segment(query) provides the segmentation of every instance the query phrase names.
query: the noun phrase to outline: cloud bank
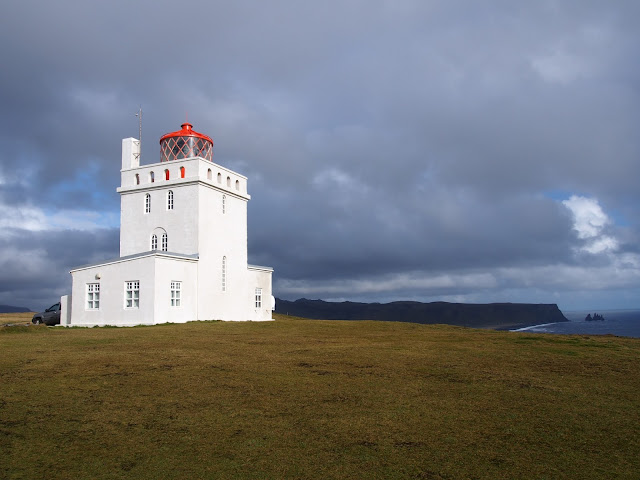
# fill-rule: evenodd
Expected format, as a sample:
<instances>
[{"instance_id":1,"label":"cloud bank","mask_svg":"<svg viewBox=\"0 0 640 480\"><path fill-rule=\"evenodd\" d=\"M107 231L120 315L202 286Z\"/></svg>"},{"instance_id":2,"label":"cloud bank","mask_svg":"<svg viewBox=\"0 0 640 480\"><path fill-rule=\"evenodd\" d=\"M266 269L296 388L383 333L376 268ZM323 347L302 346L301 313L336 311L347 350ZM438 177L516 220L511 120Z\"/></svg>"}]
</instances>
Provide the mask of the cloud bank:
<instances>
[{"instance_id":1,"label":"cloud bank","mask_svg":"<svg viewBox=\"0 0 640 480\"><path fill-rule=\"evenodd\" d=\"M158 139L188 118L197 130L214 137L214 161L247 175L252 199L249 205L250 262L274 266L274 294L289 299L304 297L369 301L414 300L557 302L563 309L640 307L639 203L640 165L638 59L640 40L634 20L640 15L638 2L360 2L200 2L116 2L79 4L65 0L56 3L10 2L0 19L2 74L0 78L0 208L0 302L42 309L69 291L69 268L118 255L120 139L138 135L137 108L144 107L142 163L159 161Z\"/></svg>"}]
</instances>

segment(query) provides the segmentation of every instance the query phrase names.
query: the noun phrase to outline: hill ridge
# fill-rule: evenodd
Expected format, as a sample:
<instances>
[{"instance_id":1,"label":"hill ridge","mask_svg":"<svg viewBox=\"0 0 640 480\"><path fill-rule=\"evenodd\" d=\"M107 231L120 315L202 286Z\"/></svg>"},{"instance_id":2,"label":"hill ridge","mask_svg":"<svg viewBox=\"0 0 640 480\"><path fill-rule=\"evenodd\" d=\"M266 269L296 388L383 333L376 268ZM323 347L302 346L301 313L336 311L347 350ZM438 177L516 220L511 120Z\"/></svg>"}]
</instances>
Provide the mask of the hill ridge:
<instances>
[{"instance_id":1,"label":"hill ridge","mask_svg":"<svg viewBox=\"0 0 640 480\"><path fill-rule=\"evenodd\" d=\"M0 313L19 313L28 312L32 311L28 308L24 307L18 307L7 305L0 305Z\"/></svg>"},{"instance_id":2,"label":"hill ridge","mask_svg":"<svg viewBox=\"0 0 640 480\"><path fill-rule=\"evenodd\" d=\"M506 302L482 304L435 302L426 303L415 301L395 301L387 303L367 303L346 301L342 302L331 302L301 298L294 301L283 300L276 298L276 312L311 319L342 320L369 320L396 321L427 324L444 324L480 328L510 328L547 323L555 323L568 321L556 304L531 304Z\"/></svg>"}]
</instances>

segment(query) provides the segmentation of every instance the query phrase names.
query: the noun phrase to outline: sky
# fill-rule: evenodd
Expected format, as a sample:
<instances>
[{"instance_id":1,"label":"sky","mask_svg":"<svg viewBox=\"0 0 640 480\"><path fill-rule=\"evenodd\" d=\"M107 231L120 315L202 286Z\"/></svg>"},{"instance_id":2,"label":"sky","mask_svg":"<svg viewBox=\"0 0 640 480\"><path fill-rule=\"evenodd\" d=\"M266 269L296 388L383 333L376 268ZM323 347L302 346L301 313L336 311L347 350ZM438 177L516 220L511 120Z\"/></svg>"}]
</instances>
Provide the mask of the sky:
<instances>
[{"instance_id":1,"label":"sky","mask_svg":"<svg viewBox=\"0 0 640 480\"><path fill-rule=\"evenodd\" d=\"M55 1L10 0L3 3L0 34L0 303L43 310L71 291L70 268L119 256L119 187L122 138L138 137L138 108L142 106L142 164L159 162L159 138L186 121L214 139L214 162L248 176L249 263L274 267L273 286L276 297L377 302L404 300L482 303L497 302L557 303L562 310L640 308L640 27L640 1L402 0L278 1Z\"/></svg>"}]
</instances>

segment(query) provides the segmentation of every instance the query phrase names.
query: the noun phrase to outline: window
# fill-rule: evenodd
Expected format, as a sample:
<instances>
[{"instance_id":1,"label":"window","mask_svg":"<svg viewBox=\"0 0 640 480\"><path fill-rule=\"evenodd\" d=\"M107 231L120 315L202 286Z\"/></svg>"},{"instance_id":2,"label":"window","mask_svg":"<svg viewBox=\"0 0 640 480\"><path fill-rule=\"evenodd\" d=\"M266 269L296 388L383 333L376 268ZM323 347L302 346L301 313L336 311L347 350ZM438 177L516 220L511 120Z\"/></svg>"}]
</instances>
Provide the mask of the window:
<instances>
[{"instance_id":1,"label":"window","mask_svg":"<svg viewBox=\"0 0 640 480\"><path fill-rule=\"evenodd\" d=\"M165 180L167 180L167 182L170 178L170 174L168 169L165 169Z\"/></svg>"},{"instance_id":2,"label":"window","mask_svg":"<svg viewBox=\"0 0 640 480\"><path fill-rule=\"evenodd\" d=\"M185 178L185 167L180 167L180 170L181 178Z\"/></svg>"},{"instance_id":3,"label":"window","mask_svg":"<svg viewBox=\"0 0 640 480\"><path fill-rule=\"evenodd\" d=\"M222 176L220 172L218 172L217 177L217 181L218 183L222 183Z\"/></svg>"},{"instance_id":4,"label":"window","mask_svg":"<svg viewBox=\"0 0 640 480\"><path fill-rule=\"evenodd\" d=\"M235 189L239 191L240 187L240 183L239 180L236 180L235 185Z\"/></svg>"},{"instance_id":5,"label":"window","mask_svg":"<svg viewBox=\"0 0 640 480\"><path fill-rule=\"evenodd\" d=\"M262 306L262 288L255 287L255 308L261 308Z\"/></svg>"},{"instance_id":6,"label":"window","mask_svg":"<svg viewBox=\"0 0 640 480\"><path fill-rule=\"evenodd\" d=\"M225 214L226 212L226 195L223 195L222 198L222 213Z\"/></svg>"},{"instance_id":7,"label":"window","mask_svg":"<svg viewBox=\"0 0 640 480\"><path fill-rule=\"evenodd\" d=\"M181 282L177 281L172 281L171 284L171 306L174 307L180 307L181 303Z\"/></svg>"},{"instance_id":8,"label":"window","mask_svg":"<svg viewBox=\"0 0 640 480\"><path fill-rule=\"evenodd\" d=\"M168 240L167 233L163 233L162 236L162 251L167 251L168 245Z\"/></svg>"},{"instance_id":9,"label":"window","mask_svg":"<svg viewBox=\"0 0 640 480\"><path fill-rule=\"evenodd\" d=\"M227 187L229 187L230 189L231 185L231 179L228 175L227 180Z\"/></svg>"},{"instance_id":10,"label":"window","mask_svg":"<svg viewBox=\"0 0 640 480\"><path fill-rule=\"evenodd\" d=\"M151 200L150 195L148 192L145 196L145 213L150 213L151 209Z\"/></svg>"},{"instance_id":11,"label":"window","mask_svg":"<svg viewBox=\"0 0 640 480\"><path fill-rule=\"evenodd\" d=\"M87 283L87 304L86 308L89 310L95 310L99 309L100 297L100 283Z\"/></svg>"},{"instance_id":12,"label":"window","mask_svg":"<svg viewBox=\"0 0 640 480\"><path fill-rule=\"evenodd\" d=\"M139 185L140 183L140 179L139 174L135 174L135 179L136 185Z\"/></svg>"},{"instance_id":13,"label":"window","mask_svg":"<svg viewBox=\"0 0 640 480\"><path fill-rule=\"evenodd\" d=\"M45 312L57 311L61 310L61 304L59 303L57 303L46 309Z\"/></svg>"},{"instance_id":14,"label":"window","mask_svg":"<svg viewBox=\"0 0 640 480\"><path fill-rule=\"evenodd\" d=\"M167 210L173 210L174 204L174 194L172 190L169 190L167 193Z\"/></svg>"},{"instance_id":15,"label":"window","mask_svg":"<svg viewBox=\"0 0 640 480\"><path fill-rule=\"evenodd\" d=\"M156 234L153 234L151 238L151 250L157 250L158 246L158 239Z\"/></svg>"},{"instance_id":16,"label":"window","mask_svg":"<svg viewBox=\"0 0 640 480\"><path fill-rule=\"evenodd\" d=\"M125 308L139 308L139 291L140 287L139 281L126 281L125 284Z\"/></svg>"},{"instance_id":17,"label":"window","mask_svg":"<svg viewBox=\"0 0 640 480\"><path fill-rule=\"evenodd\" d=\"M212 180L212 170L210 169L208 169L207 174L207 178L208 180Z\"/></svg>"},{"instance_id":18,"label":"window","mask_svg":"<svg viewBox=\"0 0 640 480\"><path fill-rule=\"evenodd\" d=\"M155 172L151 171L149 177L150 175L150 182L153 183L154 183L155 177L154 173Z\"/></svg>"},{"instance_id":19,"label":"window","mask_svg":"<svg viewBox=\"0 0 640 480\"><path fill-rule=\"evenodd\" d=\"M226 292L226 261L227 261L226 256L223 256L222 261L222 291L225 292Z\"/></svg>"}]
</instances>

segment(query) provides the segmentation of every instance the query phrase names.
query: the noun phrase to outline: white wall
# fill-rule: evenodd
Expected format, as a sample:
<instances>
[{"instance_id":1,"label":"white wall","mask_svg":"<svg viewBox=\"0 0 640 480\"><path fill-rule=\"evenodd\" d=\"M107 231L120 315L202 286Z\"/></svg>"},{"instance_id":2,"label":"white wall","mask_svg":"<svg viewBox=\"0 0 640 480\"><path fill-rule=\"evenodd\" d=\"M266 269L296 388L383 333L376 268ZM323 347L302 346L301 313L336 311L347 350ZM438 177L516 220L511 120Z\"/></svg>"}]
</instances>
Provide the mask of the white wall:
<instances>
[{"instance_id":1,"label":"white wall","mask_svg":"<svg viewBox=\"0 0 640 480\"><path fill-rule=\"evenodd\" d=\"M150 189L144 189L131 192L123 193L121 197L121 213L120 256L126 256L151 250L151 237L154 231L161 229L167 233L168 239L168 251L183 254L194 254L198 252L198 224L195 220L197 213L197 183L170 184L168 182L161 187ZM173 210L167 210L167 194L170 189L173 193ZM146 194L150 194L151 206L151 213L145 213L145 200ZM161 234L158 232L158 250L161 250Z\"/></svg>"},{"instance_id":2,"label":"white wall","mask_svg":"<svg viewBox=\"0 0 640 480\"><path fill-rule=\"evenodd\" d=\"M154 323L164 323L168 322L181 323L198 319L197 308L198 299L197 284L198 262L162 258L158 258L156 262L155 275L155 286L156 290ZM181 281L181 306L171 306L170 286L172 281Z\"/></svg>"},{"instance_id":3,"label":"white wall","mask_svg":"<svg viewBox=\"0 0 640 480\"><path fill-rule=\"evenodd\" d=\"M203 319L236 320L246 319L245 303L247 256L247 201L245 197L240 197L224 191L204 186L199 191L199 256L200 260L199 275L199 316ZM222 258L226 256L226 290L222 290ZM222 209L223 194L225 198L224 214Z\"/></svg>"},{"instance_id":4,"label":"white wall","mask_svg":"<svg viewBox=\"0 0 640 480\"><path fill-rule=\"evenodd\" d=\"M252 266L248 266L247 271L247 283L249 312L248 316L250 320L262 321L267 320L272 320L272 269L267 267ZM255 308L255 291L256 287L262 289L262 304L261 308Z\"/></svg>"},{"instance_id":5,"label":"white wall","mask_svg":"<svg viewBox=\"0 0 640 480\"><path fill-rule=\"evenodd\" d=\"M246 177L213 163L200 158L193 158L182 160L159 163L121 171L122 186L117 190L121 195L121 211L120 256L126 256L150 250L151 235L155 229L163 228L166 232L169 240L168 251L185 254L201 253L203 236L199 231L203 221L209 221L214 201L205 192L215 191L230 198L241 199L245 202L251 197L246 193L247 184ZM167 193L171 189L174 194L174 210L167 210ZM145 194L151 195L151 213L145 213ZM169 169L170 179L165 181L165 169ZM181 178L180 167L185 167L185 178ZM150 172L155 172L154 182L150 183ZM136 184L135 174L139 175L140 185ZM246 206L245 204L244 223L246 232ZM161 249L161 238L158 237L158 249ZM208 198L203 203L203 195ZM205 243L212 237L206 237ZM243 215L240 211L235 215Z\"/></svg>"},{"instance_id":6,"label":"white wall","mask_svg":"<svg viewBox=\"0 0 640 480\"><path fill-rule=\"evenodd\" d=\"M71 311L72 307L71 300L71 295L65 295L61 297L60 302L61 306L60 319L60 325L69 325L71 322Z\"/></svg>"},{"instance_id":7,"label":"white wall","mask_svg":"<svg viewBox=\"0 0 640 480\"><path fill-rule=\"evenodd\" d=\"M154 298L155 294L154 281L154 258L150 256L141 258L101 265L84 269L72 271L72 325L121 325L154 324ZM125 281L136 281L140 281L140 307L136 309L125 309L124 297L125 287ZM96 310L87 310L87 294L86 287L87 283L100 283L100 308Z\"/></svg>"},{"instance_id":8,"label":"white wall","mask_svg":"<svg viewBox=\"0 0 640 480\"><path fill-rule=\"evenodd\" d=\"M123 161L123 167L121 171L121 186L118 192L139 188L156 187L158 183L187 181L196 179L203 182L208 183L222 190L244 196L248 199L251 197L247 194L247 178L240 174L215 163L203 159L197 157L137 166L133 163L126 169ZM169 169L170 177L169 182L165 180L164 170ZM185 167L185 178L181 180L180 173L180 167ZM154 172L155 181L151 184L150 177L150 172ZM141 183L136 184L136 173ZM211 170L211 178L209 179L208 170ZM123 149L123 159L125 154ZM220 178L218 181L218 173Z\"/></svg>"},{"instance_id":9,"label":"white wall","mask_svg":"<svg viewBox=\"0 0 640 480\"><path fill-rule=\"evenodd\" d=\"M130 325L172 322L184 322L197 319L197 296L195 287L197 276L197 260L168 258L159 253L142 257L84 268L72 271L72 316L71 325L91 326L96 325ZM140 281L139 308L125 308L125 285L126 281ZM100 283L100 306L98 310L87 310L87 283ZM180 308L170 308L170 284L171 280L181 281L184 299Z\"/></svg>"}]
</instances>

